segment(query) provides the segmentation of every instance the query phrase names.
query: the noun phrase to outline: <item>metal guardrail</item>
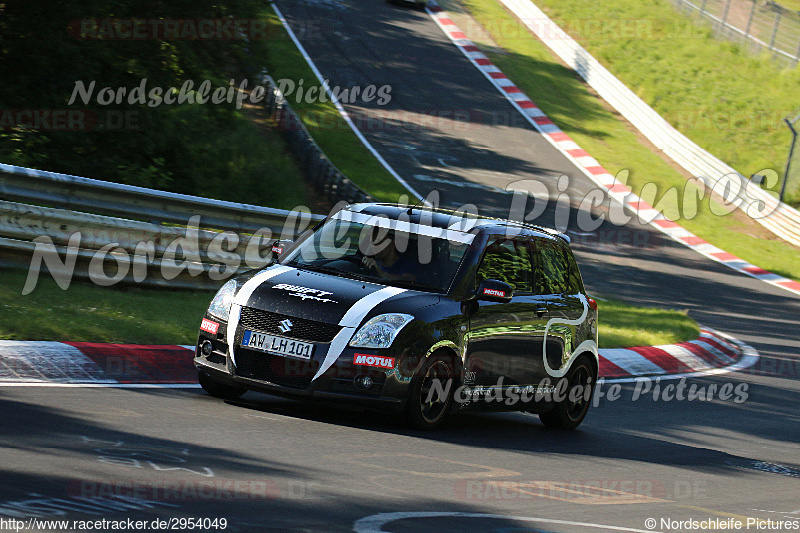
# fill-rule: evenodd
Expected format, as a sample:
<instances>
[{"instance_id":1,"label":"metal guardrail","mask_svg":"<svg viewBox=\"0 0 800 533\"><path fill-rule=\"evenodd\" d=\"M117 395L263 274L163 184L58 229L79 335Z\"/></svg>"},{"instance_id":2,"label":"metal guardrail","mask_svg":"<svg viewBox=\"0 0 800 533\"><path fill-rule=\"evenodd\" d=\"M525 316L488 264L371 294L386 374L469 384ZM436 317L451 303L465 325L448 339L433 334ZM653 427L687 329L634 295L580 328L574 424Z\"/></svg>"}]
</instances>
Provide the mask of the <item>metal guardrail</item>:
<instances>
[{"instance_id":1,"label":"metal guardrail","mask_svg":"<svg viewBox=\"0 0 800 533\"><path fill-rule=\"evenodd\" d=\"M703 149L679 132L604 67L529 0L501 0L531 31L572 68L610 104L668 156L711 188L722 178L729 177L738 188L737 200L741 202L739 208L776 235L793 244L800 246L800 213L787 204L779 202L775 197ZM757 216L766 212L767 216Z\"/></svg>"},{"instance_id":2,"label":"metal guardrail","mask_svg":"<svg viewBox=\"0 0 800 533\"><path fill-rule=\"evenodd\" d=\"M121 282L173 288L213 288L237 272L266 265L271 260L271 246L275 239L292 239L310 225L325 218L305 210L289 211L162 191L4 164L0 166L0 267L40 270L47 268L59 284L75 277L90 279L101 285ZM268 87L265 107L312 184L331 201L361 202L373 199L343 175L327 158L284 98L271 78L267 75L262 82Z\"/></svg>"},{"instance_id":3,"label":"metal guardrail","mask_svg":"<svg viewBox=\"0 0 800 533\"><path fill-rule=\"evenodd\" d=\"M205 198L4 164L0 166L0 267L41 270L45 266L57 280L67 275L102 282L119 278L115 281L173 288L217 288L221 280L243 270L265 266L270 259L271 245L277 238L292 239L312 223L325 218L305 210L293 212L253 205ZM265 109L285 138L307 177L322 195L333 201L361 202L373 199L343 175L327 158L283 97L272 79L266 75L263 83L268 87ZM162 224L174 224L182 227L169 227ZM75 263L67 267L64 261Z\"/></svg>"},{"instance_id":4,"label":"metal guardrail","mask_svg":"<svg viewBox=\"0 0 800 533\"><path fill-rule=\"evenodd\" d=\"M349 180L325 155L306 128L302 121L286 101L271 76L263 76L263 83L268 88L264 105L271 118L283 135L309 180L325 197L334 202L345 201L349 203L356 203L373 201L372 197Z\"/></svg>"},{"instance_id":5,"label":"metal guardrail","mask_svg":"<svg viewBox=\"0 0 800 533\"><path fill-rule=\"evenodd\" d=\"M238 233L234 231L213 231L199 228L204 216L194 215L185 227L169 226L47 207L35 206L0 200L0 266L40 272L45 266L56 281L75 278L89 279L100 285L123 283L174 288L214 288L233 275L251 269L266 266L272 259L271 246L277 238L293 238L308 226L322 217L305 213L271 213L270 224L250 233Z\"/></svg>"},{"instance_id":6,"label":"metal guardrail","mask_svg":"<svg viewBox=\"0 0 800 533\"><path fill-rule=\"evenodd\" d=\"M105 215L116 216L139 220L181 224L186 224L190 217L199 214L203 216L203 226L239 232L254 232L266 226L275 231L281 231L288 212L276 209L174 193L15 166L0 163L0 199Z\"/></svg>"},{"instance_id":7,"label":"metal guardrail","mask_svg":"<svg viewBox=\"0 0 800 533\"><path fill-rule=\"evenodd\" d=\"M0 267L40 270L45 266L56 280L74 277L92 280L99 284L124 283L175 288L213 288L235 273L265 266L271 259L271 246L276 238L294 238L311 224L325 218L306 211L293 212L177 194L0 164ZM20 200L37 204L18 203L10 200ZM94 211L90 215L75 209ZM107 215L121 215L130 218L119 218ZM177 224L181 226L166 226L161 223Z\"/></svg>"}]
</instances>

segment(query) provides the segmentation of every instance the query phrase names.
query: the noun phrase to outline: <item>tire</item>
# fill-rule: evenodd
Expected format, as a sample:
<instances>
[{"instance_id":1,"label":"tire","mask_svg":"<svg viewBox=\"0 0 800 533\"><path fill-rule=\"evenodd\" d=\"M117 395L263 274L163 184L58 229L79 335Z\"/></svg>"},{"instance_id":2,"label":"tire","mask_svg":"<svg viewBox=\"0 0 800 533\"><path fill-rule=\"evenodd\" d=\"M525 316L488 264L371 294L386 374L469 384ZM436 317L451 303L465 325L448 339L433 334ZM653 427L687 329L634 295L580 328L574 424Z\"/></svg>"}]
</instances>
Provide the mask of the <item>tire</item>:
<instances>
[{"instance_id":1,"label":"tire","mask_svg":"<svg viewBox=\"0 0 800 533\"><path fill-rule=\"evenodd\" d=\"M198 372L198 380L202 388L211 396L227 400L233 400L242 396L247 390L245 388L228 385L215 381L207 374L203 372Z\"/></svg>"},{"instance_id":2,"label":"tire","mask_svg":"<svg viewBox=\"0 0 800 533\"><path fill-rule=\"evenodd\" d=\"M570 430L577 428L586 416L590 405L593 391L594 373L592 364L586 357L580 356L574 363L565 377L568 381L566 396L563 400L559 402L553 410L538 415L544 425L551 428ZM570 400L571 392L577 387L581 387L582 393L576 402ZM588 395L584 393L587 386L589 390Z\"/></svg>"},{"instance_id":3,"label":"tire","mask_svg":"<svg viewBox=\"0 0 800 533\"><path fill-rule=\"evenodd\" d=\"M432 355L411 382L411 392L406 409L408 419L411 424L420 429L432 429L441 425L452 406L455 383L455 371L452 358L441 355ZM437 391L433 388L433 399L428 401L435 379L440 379L442 389L446 391L446 398L441 398Z\"/></svg>"}]
</instances>

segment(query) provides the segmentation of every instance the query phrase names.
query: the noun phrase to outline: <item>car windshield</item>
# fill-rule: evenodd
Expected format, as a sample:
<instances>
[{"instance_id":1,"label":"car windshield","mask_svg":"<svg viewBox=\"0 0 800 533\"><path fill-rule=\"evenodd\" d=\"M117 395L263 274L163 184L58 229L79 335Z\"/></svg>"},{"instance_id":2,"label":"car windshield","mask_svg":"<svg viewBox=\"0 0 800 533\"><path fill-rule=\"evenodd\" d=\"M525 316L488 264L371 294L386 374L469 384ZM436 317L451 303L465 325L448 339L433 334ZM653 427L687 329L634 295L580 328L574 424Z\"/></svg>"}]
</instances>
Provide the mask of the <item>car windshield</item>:
<instances>
[{"instance_id":1,"label":"car windshield","mask_svg":"<svg viewBox=\"0 0 800 533\"><path fill-rule=\"evenodd\" d=\"M376 216L370 217L351 213L350 217L330 219L280 261L283 264L360 280L441 293L447 291L458 270L466 251L474 236L465 232L415 224Z\"/></svg>"}]
</instances>

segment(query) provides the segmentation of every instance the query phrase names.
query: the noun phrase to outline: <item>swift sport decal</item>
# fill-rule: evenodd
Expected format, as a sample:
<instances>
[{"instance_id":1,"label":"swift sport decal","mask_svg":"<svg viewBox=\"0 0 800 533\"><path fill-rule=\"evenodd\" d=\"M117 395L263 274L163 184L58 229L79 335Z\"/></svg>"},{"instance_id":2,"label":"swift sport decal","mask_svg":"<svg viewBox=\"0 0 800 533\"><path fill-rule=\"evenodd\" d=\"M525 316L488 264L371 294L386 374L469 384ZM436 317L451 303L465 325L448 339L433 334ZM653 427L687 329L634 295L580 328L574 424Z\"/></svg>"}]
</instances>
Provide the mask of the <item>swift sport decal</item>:
<instances>
[{"instance_id":1,"label":"swift sport decal","mask_svg":"<svg viewBox=\"0 0 800 533\"><path fill-rule=\"evenodd\" d=\"M310 299L314 301L325 303L339 303L336 301L326 297L334 294L331 292L305 287L288 284L276 284L271 289L287 291L290 296L297 297L304 301Z\"/></svg>"},{"instance_id":2,"label":"swift sport decal","mask_svg":"<svg viewBox=\"0 0 800 533\"><path fill-rule=\"evenodd\" d=\"M569 370L574 359L582 353L588 351L592 353L599 365L598 351L596 343L592 340L587 340L583 342L575 348L568 361L562 370L553 370L549 365L546 354L547 338L550 328L553 324L573 325L577 326L583 323L588 315L589 307L587 299L583 294L579 294L578 296L583 305L583 311L580 317L575 320L569 320L561 318L551 318L547 323L544 334L543 353L543 361L545 370L551 377L558 378L563 377Z\"/></svg>"},{"instance_id":3,"label":"swift sport decal","mask_svg":"<svg viewBox=\"0 0 800 533\"><path fill-rule=\"evenodd\" d=\"M281 265L276 265L257 274L250 279L240 288L235 297L229 315L227 327L226 340L228 344L228 351L232 361L235 365L234 350L234 346L235 333L240 317L242 306L246 305L252 294L262 283L278 275L294 270L293 268Z\"/></svg>"},{"instance_id":4,"label":"swift sport decal","mask_svg":"<svg viewBox=\"0 0 800 533\"><path fill-rule=\"evenodd\" d=\"M386 287L362 298L355 303L345 314L339 322L342 329L332 341L326 356L315 376L311 379L314 381L332 366L342 353L356 331L356 329L362 321L377 305L390 298L408 290L395 287Z\"/></svg>"}]
</instances>

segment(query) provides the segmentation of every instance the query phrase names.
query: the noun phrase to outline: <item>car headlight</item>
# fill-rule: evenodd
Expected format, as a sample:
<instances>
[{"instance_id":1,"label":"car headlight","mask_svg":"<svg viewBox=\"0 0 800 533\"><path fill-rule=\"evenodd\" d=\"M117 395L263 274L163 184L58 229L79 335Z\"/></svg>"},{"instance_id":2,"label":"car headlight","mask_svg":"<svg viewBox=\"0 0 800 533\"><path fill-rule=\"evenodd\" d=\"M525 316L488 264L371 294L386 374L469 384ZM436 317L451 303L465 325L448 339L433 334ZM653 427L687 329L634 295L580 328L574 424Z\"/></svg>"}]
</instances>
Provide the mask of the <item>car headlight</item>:
<instances>
[{"instance_id":1,"label":"car headlight","mask_svg":"<svg viewBox=\"0 0 800 533\"><path fill-rule=\"evenodd\" d=\"M208 309L208 313L223 321L227 322L229 317L230 310L234 301L235 295L238 289L238 283L234 280L230 280L221 287L214 297Z\"/></svg>"},{"instance_id":2,"label":"car headlight","mask_svg":"<svg viewBox=\"0 0 800 533\"><path fill-rule=\"evenodd\" d=\"M378 315L371 319L362 326L354 336L350 343L350 347L365 348L389 348L402 328L414 319L412 315L396 313Z\"/></svg>"}]
</instances>

